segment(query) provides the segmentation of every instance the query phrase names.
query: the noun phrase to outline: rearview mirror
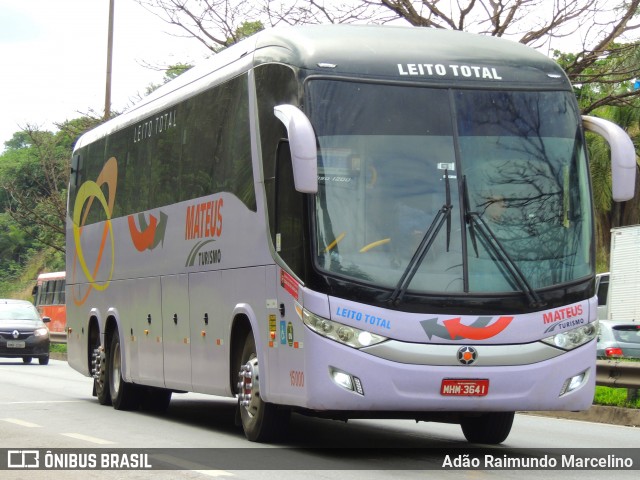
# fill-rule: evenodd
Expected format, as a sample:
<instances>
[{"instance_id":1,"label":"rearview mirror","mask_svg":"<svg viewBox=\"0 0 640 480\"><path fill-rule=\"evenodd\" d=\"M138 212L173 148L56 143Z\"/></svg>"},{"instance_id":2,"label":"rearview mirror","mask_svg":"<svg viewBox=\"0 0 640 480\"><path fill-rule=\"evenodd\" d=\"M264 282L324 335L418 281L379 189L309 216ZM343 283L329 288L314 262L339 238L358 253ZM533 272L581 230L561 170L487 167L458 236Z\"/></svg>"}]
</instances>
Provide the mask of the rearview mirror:
<instances>
[{"instance_id":1,"label":"rearview mirror","mask_svg":"<svg viewBox=\"0 0 640 480\"><path fill-rule=\"evenodd\" d=\"M583 124L584 128L603 137L610 146L611 154L612 186L612 196L615 202L627 201L634 197L636 169L636 155L633 143L625 131L614 123L597 117L586 116L582 116Z\"/></svg>"},{"instance_id":2,"label":"rearview mirror","mask_svg":"<svg viewBox=\"0 0 640 480\"><path fill-rule=\"evenodd\" d=\"M284 125L288 132L293 170L295 189L302 193L310 193L314 194L318 191L317 168L317 150L315 133L309 120L305 114L299 109L292 105L285 104L274 107L274 114Z\"/></svg>"}]
</instances>

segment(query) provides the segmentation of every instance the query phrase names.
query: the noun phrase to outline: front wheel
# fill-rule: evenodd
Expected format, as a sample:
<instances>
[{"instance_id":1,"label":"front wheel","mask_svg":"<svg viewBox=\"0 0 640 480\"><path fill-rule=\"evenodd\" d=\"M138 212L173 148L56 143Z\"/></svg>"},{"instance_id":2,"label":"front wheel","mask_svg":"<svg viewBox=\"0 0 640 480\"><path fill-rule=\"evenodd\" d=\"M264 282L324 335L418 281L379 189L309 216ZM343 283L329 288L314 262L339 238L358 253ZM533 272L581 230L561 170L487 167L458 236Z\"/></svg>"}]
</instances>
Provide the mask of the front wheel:
<instances>
[{"instance_id":1,"label":"front wheel","mask_svg":"<svg viewBox=\"0 0 640 480\"><path fill-rule=\"evenodd\" d=\"M493 445L502 443L508 436L512 427L515 412L493 412L481 414L477 416L466 417L461 420L461 427L464 435L467 440L472 443L490 444Z\"/></svg>"},{"instance_id":2,"label":"front wheel","mask_svg":"<svg viewBox=\"0 0 640 480\"><path fill-rule=\"evenodd\" d=\"M241 422L246 438L251 441L262 442L273 440L285 433L288 426L290 413L288 409L279 409L276 405L264 402L260 394L260 375L254 337L250 332L245 341L238 373L238 404Z\"/></svg>"}]
</instances>

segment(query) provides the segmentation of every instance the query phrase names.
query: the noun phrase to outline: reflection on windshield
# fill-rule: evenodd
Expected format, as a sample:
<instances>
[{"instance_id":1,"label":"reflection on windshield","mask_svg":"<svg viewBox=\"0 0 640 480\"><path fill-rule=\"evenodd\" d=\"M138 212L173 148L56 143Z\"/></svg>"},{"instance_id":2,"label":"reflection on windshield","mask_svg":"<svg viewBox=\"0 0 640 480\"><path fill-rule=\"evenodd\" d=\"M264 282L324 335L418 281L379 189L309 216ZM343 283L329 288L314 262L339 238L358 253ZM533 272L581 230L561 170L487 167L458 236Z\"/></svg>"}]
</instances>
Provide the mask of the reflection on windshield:
<instances>
[{"instance_id":1,"label":"reflection on windshield","mask_svg":"<svg viewBox=\"0 0 640 480\"><path fill-rule=\"evenodd\" d=\"M525 291L522 282L514 280L513 270L522 271L532 291L587 276L591 271L588 241L591 231L586 163L577 131L579 116L568 94L555 92L454 92L432 89L322 80L309 82L309 112L319 140L319 190L316 201L317 265L326 272L364 283L395 289L437 214L446 203L446 171L451 182L451 227L438 229L406 288L412 292L439 293L489 293ZM461 204L463 175L467 178L469 208L489 229L514 263L510 266L470 229ZM451 112L451 104L457 109L455 116Z\"/></svg>"}]
</instances>

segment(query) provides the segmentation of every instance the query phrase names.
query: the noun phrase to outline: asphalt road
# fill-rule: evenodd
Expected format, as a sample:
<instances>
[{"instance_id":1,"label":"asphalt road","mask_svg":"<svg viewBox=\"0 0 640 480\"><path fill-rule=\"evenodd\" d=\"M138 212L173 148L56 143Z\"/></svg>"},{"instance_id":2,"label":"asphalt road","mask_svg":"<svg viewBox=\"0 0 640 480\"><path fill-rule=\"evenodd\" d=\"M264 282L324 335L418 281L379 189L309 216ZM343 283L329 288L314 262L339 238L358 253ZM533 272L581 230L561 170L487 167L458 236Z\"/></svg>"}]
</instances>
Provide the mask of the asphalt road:
<instances>
[{"instance_id":1,"label":"asphalt road","mask_svg":"<svg viewBox=\"0 0 640 480\"><path fill-rule=\"evenodd\" d=\"M167 413L123 412L99 405L91 395L92 380L72 370L64 361L52 360L48 366L28 365L0 358L0 449L71 449L66 452L97 453L126 449L140 453L152 448L152 463L180 469L165 471L0 471L2 479L77 479L151 478L156 479L225 477L278 479L309 478L333 479L424 478L556 478L569 479L602 478L638 478L639 470L523 470L468 470L442 469L443 458L463 460L468 446L458 425L450 425L387 420L360 420L347 423L293 415L289 437L284 442L274 445L260 445L246 441L240 429L234 425L234 400L195 394L175 394ZM511 435L503 445L478 451L496 457L526 452L541 456L580 451L575 449L622 449L633 447L632 453L640 457L640 428L517 414ZM629 450L614 450L620 456Z\"/></svg>"}]
</instances>

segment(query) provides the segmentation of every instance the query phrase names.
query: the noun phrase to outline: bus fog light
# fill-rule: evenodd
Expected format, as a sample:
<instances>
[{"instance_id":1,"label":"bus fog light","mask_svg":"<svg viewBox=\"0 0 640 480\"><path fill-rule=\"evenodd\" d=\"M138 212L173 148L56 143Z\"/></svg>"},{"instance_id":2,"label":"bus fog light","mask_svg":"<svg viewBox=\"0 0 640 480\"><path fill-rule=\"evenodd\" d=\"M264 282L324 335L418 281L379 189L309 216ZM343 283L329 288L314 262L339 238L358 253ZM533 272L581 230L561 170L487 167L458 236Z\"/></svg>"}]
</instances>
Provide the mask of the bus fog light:
<instances>
[{"instance_id":1,"label":"bus fog light","mask_svg":"<svg viewBox=\"0 0 640 480\"><path fill-rule=\"evenodd\" d=\"M579 374L569 378L565 381L561 390L559 396L562 396L575 390L582 386L586 382L588 375L588 369Z\"/></svg>"},{"instance_id":2,"label":"bus fog light","mask_svg":"<svg viewBox=\"0 0 640 480\"><path fill-rule=\"evenodd\" d=\"M341 387L359 394L364 395L362 383L360 379L350 374L340 370L333 368L329 368L330 374L332 379L335 383Z\"/></svg>"}]
</instances>

